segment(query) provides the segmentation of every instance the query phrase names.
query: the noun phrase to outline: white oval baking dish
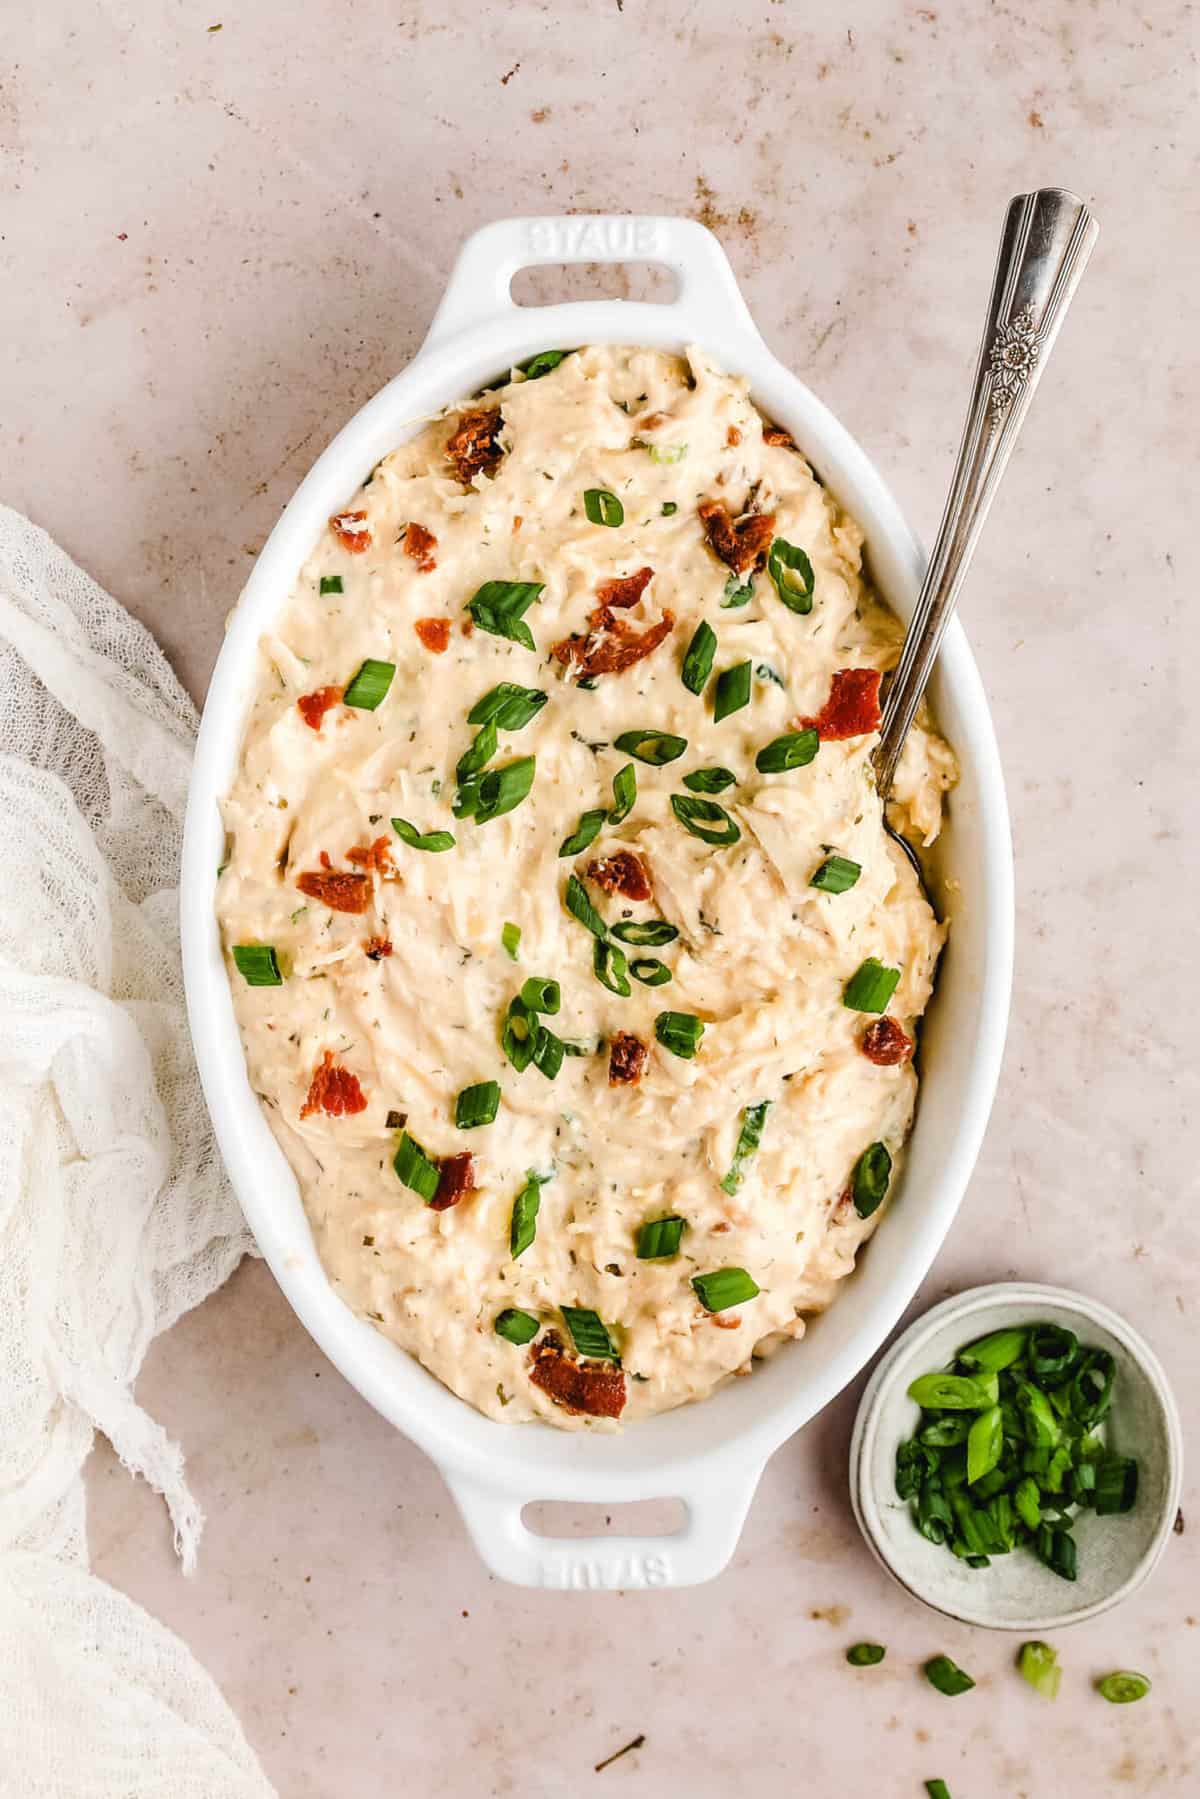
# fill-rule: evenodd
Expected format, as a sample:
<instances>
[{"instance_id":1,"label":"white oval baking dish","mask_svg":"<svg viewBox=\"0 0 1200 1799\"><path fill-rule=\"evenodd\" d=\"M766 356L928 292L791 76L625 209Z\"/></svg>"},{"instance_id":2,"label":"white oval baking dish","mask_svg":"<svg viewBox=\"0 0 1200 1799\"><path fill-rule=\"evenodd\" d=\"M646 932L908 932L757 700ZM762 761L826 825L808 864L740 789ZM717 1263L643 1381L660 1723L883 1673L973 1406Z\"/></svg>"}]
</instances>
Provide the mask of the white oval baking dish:
<instances>
[{"instance_id":1,"label":"white oval baking dish","mask_svg":"<svg viewBox=\"0 0 1200 1799\"><path fill-rule=\"evenodd\" d=\"M647 1587L697 1583L718 1573L731 1557L766 1458L856 1375L892 1329L946 1236L972 1171L998 1078L1010 996L1013 914L1011 847L1003 779L984 692L964 635L952 624L933 685L932 700L963 767L934 877L954 924L923 1038L923 1082L916 1126L890 1212L835 1306L796 1344L707 1399L610 1435L567 1433L536 1425L505 1427L477 1413L344 1305L331 1289L318 1260L295 1181L250 1088L214 916L214 877L224 847L219 801L233 780L257 669L256 653L328 517L343 505L375 463L445 404L466 396L539 349L603 342L708 350L727 370L745 375L762 410L790 430L820 476L865 529L871 576L894 610L907 619L919 590L924 557L890 493L863 451L807 388L776 360L757 333L718 240L696 223L669 217L559 217L495 222L474 234L462 249L427 338L416 358L346 425L313 467L276 525L237 604L211 681L197 746L183 854L181 913L184 965L195 1050L218 1142L249 1223L285 1295L318 1344L362 1395L431 1456L447 1480L481 1556L498 1576L522 1584L564 1587ZM520 308L509 295L514 273L533 264L652 261L672 269L679 289L670 304L602 301ZM669 1538L547 1540L528 1531L521 1510L531 1500L617 1502L682 1497L689 1523Z\"/></svg>"}]
</instances>

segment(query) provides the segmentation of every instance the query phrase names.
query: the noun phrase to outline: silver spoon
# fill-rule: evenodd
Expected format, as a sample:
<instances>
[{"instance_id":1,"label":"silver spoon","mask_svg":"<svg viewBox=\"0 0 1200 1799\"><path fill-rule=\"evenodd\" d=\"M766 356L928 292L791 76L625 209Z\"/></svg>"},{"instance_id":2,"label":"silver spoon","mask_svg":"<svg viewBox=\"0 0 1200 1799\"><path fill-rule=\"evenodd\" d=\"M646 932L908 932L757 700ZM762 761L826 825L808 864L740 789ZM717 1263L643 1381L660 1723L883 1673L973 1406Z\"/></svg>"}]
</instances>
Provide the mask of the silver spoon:
<instances>
[{"instance_id":1,"label":"silver spoon","mask_svg":"<svg viewBox=\"0 0 1200 1799\"><path fill-rule=\"evenodd\" d=\"M1072 193L1051 187L1013 198L1007 211L967 416L951 487L928 568L883 708L880 738L873 755L878 790L884 805L885 830L904 851L921 881L924 875L914 848L887 823L886 810L900 753L922 698L986 518L1059 329L1100 231L1086 205Z\"/></svg>"}]
</instances>

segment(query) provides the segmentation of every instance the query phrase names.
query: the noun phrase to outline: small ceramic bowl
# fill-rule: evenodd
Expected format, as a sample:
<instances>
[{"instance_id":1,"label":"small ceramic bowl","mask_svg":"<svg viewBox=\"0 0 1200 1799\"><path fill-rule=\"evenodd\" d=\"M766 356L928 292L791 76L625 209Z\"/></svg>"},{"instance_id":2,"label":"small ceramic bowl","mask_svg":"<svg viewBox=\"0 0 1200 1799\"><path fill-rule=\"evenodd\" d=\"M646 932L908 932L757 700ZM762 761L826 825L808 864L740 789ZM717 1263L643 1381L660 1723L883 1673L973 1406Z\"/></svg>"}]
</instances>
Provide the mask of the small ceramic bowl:
<instances>
[{"instance_id":1,"label":"small ceramic bowl","mask_svg":"<svg viewBox=\"0 0 1200 1799\"><path fill-rule=\"evenodd\" d=\"M851 1443L850 1479L853 1507L866 1541L885 1569L910 1593L938 1611L973 1625L1026 1632L1047 1631L1095 1616L1130 1595L1145 1581L1165 1549L1177 1514L1182 1474L1182 1434L1177 1410L1160 1363L1145 1341L1113 1311L1087 1296L1053 1286L1013 1282L976 1288L951 1298L921 1317L898 1339L877 1366L860 1402ZM1078 1546L1078 1580L1066 1583L1026 1549L993 1559L988 1569L971 1569L942 1546L931 1544L915 1528L909 1503L896 1497L894 1476L897 1447L916 1429L920 1411L906 1391L916 1376L946 1367L964 1344L1002 1328L1042 1321L1066 1327L1085 1345L1109 1350L1117 1367L1106 1437L1114 1449L1139 1460L1138 1498L1132 1512L1110 1517L1082 1511L1073 1530Z\"/></svg>"}]
</instances>

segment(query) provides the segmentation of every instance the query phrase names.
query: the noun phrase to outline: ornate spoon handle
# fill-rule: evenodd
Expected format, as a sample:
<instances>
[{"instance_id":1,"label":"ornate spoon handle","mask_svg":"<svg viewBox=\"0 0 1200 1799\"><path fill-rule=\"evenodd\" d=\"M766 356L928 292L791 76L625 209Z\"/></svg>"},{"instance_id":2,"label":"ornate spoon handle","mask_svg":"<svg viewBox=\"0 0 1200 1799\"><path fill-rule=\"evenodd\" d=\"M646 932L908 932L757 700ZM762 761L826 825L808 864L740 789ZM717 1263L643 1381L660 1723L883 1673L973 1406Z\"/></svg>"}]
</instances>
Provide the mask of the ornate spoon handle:
<instances>
[{"instance_id":1,"label":"ornate spoon handle","mask_svg":"<svg viewBox=\"0 0 1200 1799\"><path fill-rule=\"evenodd\" d=\"M1099 227L1083 202L1063 189L1045 189L1013 198L1007 212L968 412L953 479L934 549L883 711L881 734L874 756L879 792L887 799L899 755L926 686L981 531L1056 336L1098 236Z\"/></svg>"}]
</instances>

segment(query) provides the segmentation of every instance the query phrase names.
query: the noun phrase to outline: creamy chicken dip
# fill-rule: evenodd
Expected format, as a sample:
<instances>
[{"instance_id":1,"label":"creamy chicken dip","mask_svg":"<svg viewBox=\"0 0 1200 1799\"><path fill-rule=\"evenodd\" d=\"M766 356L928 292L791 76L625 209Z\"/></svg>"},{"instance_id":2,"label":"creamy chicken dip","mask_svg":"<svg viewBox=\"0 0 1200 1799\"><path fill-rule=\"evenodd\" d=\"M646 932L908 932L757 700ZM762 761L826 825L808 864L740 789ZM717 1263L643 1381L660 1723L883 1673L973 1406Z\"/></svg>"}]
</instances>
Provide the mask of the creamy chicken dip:
<instances>
[{"instance_id":1,"label":"creamy chicken dip","mask_svg":"<svg viewBox=\"0 0 1200 1799\"><path fill-rule=\"evenodd\" d=\"M863 582L860 529L835 504L794 445L707 356L604 347L536 357L505 384L449 411L384 460L323 533L261 653L262 671L226 816L228 847L217 903L251 1080L299 1183L325 1269L344 1301L489 1417L601 1429L700 1398L790 1337L831 1301L883 1212L914 1111L914 1038L944 935L906 861L885 836L871 768L881 675L897 658L901 628ZM896 784L897 823L931 843L956 765L927 718L911 732Z\"/></svg>"}]
</instances>

